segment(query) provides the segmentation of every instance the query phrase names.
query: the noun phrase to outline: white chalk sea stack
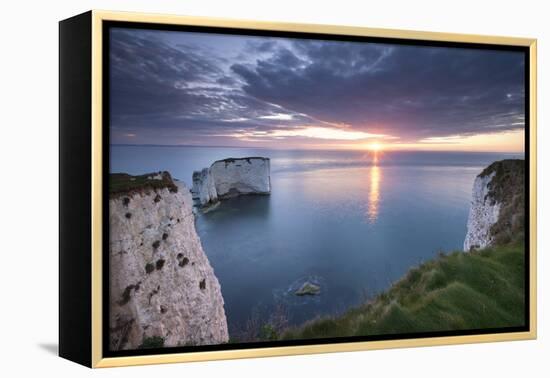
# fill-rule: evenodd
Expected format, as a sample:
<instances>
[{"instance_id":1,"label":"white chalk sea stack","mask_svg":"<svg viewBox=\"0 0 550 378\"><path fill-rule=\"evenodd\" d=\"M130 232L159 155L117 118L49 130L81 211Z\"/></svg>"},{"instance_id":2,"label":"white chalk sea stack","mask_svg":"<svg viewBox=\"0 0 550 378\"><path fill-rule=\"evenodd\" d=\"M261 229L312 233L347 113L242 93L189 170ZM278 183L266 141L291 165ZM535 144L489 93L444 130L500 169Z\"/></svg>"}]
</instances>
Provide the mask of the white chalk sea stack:
<instances>
[{"instance_id":1,"label":"white chalk sea stack","mask_svg":"<svg viewBox=\"0 0 550 378\"><path fill-rule=\"evenodd\" d=\"M136 190L111 195L109 203L110 239L109 248L110 286L110 346L114 350L139 348L152 339L157 344L161 339L164 346L202 345L226 343L229 339L223 300L219 283L204 251L195 229L191 193L183 183L172 183L171 187Z\"/></svg>"},{"instance_id":2,"label":"white chalk sea stack","mask_svg":"<svg viewBox=\"0 0 550 378\"><path fill-rule=\"evenodd\" d=\"M491 228L498 220L500 208L500 204L493 198L489 194L490 190L489 185L495 176L495 172L484 176L478 175L475 180L472 191L472 195L471 206L468 219L467 228L467 232L463 247L465 252L474 249L481 249L490 245L493 239L491 232Z\"/></svg>"},{"instance_id":3,"label":"white chalk sea stack","mask_svg":"<svg viewBox=\"0 0 550 378\"><path fill-rule=\"evenodd\" d=\"M256 157L248 157L246 158L232 159L230 158L214 162L211 167L210 170L213 177L218 197L223 198L228 198L244 194L269 194L271 190L270 179L270 161L268 158Z\"/></svg>"},{"instance_id":4,"label":"white chalk sea stack","mask_svg":"<svg viewBox=\"0 0 550 378\"><path fill-rule=\"evenodd\" d=\"M230 158L214 162L210 168L205 168L200 171L193 172L193 193L195 198L199 200L201 207L216 202L220 199L224 199L234 197L241 195L256 194L270 194L271 190L270 173L270 159L262 157L247 157L243 158Z\"/></svg>"}]
</instances>

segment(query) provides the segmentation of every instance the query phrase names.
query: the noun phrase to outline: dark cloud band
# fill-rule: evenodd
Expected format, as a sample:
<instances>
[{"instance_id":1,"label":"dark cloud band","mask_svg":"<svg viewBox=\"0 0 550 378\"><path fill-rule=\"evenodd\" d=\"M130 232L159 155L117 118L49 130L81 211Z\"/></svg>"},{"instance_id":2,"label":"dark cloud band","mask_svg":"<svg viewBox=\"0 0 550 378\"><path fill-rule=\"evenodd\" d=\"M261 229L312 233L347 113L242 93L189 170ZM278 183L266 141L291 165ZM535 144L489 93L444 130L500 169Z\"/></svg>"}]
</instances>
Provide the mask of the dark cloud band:
<instances>
[{"instance_id":1,"label":"dark cloud band","mask_svg":"<svg viewBox=\"0 0 550 378\"><path fill-rule=\"evenodd\" d=\"M274 130L310 127L330 127L369 134L382 134L413 142L427 138L516 130L524 127L524 55L518 52L329 41L297 40L274 38L210 35L204 44L196 34L177 32L169 34L152 31L112 29L110 39L111 124L114 142L125 142L145 134L149 140L141 143L184 144L188 139L209 145L209 137L230 141L236 134L267 135ZM272 135L293 135L279 132Z\"/></svg>"}]
</instances>

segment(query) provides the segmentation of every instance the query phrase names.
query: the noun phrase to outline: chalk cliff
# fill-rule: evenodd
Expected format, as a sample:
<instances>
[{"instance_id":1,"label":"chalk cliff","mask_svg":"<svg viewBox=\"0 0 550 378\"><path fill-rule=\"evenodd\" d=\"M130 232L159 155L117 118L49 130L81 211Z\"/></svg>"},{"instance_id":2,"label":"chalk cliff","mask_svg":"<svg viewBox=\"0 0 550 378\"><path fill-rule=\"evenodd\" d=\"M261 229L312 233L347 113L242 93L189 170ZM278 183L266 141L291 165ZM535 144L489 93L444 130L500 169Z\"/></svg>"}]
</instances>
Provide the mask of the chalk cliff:
<instances>
[{"instance_id":1,"label":"chalk cliff","mask_svg":"<svg viewBox=\"0 0 550 378\"><path fill-rule=\"evenodd\" d=\"M270 162L269 158L259 157L246 157L244 158L230 158L214 162L210 167L193 173L193 193L203 206L221 199L229 198L241 195L254 194L268 194L271 192L270 173Z\"/></svg>"},{"instance_id":2,"label":"chalk cliff","mask_svg":"<svg viewBox=\"0 0 550 378\"><path fill-rule=\"evenodd\" d=\"M200 171L193 172L192 181L193 179L193 187L192 191L194 199L198 200L202 206L215 203L218 201L218 197L213 177L210 171L210 168L205 168Z\"/></svg>"},{"instance_id":3,"label":"chalk cliff","mask_svg":"<svg viewBox=\"0 0 550 378\"><path fill-rule=\"evenodd\" d=\"M464 243L464 251L469 251L473 249L481 249L494 244L506 243L523 237L524 227L524 208L525 190L524 185L525 161L508 159L496 162L484 169L476 178L473 185L471 206L467 226L467 233Z\"/></svg>"},{"instance_id":4,"label":"chalk cliff","mask_svg":"<svg viewBox=\"0 0 550 378\"><path fill-rule=\"evenodd\" d=\"M191 193L184 183L173 181L167 171L154 175L132 176L121 174L111 176L109 207L110 237L109 248L110 290L110 345L113 350L130 349L151 346L174 346L217 344L228 342L228 332L223 300L219 283L204 251L195 229Z\"/></svg>"}]
</instances>

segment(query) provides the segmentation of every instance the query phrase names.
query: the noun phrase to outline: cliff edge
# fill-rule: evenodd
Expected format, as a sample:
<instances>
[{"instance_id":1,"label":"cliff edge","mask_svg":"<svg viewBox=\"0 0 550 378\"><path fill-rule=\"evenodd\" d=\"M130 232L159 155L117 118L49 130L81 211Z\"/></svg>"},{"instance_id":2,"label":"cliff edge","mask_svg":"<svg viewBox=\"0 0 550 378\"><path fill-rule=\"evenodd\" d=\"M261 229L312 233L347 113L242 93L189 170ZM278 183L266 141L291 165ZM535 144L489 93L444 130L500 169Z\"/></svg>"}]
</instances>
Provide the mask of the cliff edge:
<instances>
[{"instance_id":1,"label":"cliff edge","mask_svg":"<svg viewBox=\"0 0 550 378\"><path fill-rule=\"evenodd\" d=\"M467 226L467 232L463 247L464 251L468 251L485 248L492 245L509 243L524 237L524 219L525 189L524 185L525 175L525 160L509 159L492 163L477 176L473 185L471 206Z\"/></svg>"},{"instance_id":2,"label":"cliff edge","mask_svg":"<svg viewBox=\"0 0 550 378\"><path fill-rule=\"evenodd\" d=\"M228 342L229 338L223 300L219 283L204 251L195 229L191 193L184 183L173 181L168 172L137 176L116 173L110 177L109 218L110 226L109 258L110 280L110 345L112 350L131 349L150 347L217 344Z\"/></svg>"}]
</instances>

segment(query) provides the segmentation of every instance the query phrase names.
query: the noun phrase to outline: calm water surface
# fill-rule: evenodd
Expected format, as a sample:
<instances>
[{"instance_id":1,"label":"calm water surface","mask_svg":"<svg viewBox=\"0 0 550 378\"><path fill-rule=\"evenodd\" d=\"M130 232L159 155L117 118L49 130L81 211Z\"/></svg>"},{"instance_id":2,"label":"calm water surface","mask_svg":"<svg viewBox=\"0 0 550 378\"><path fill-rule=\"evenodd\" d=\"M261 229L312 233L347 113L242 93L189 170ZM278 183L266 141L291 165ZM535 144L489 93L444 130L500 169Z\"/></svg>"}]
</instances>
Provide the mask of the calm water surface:
<instances>
[{"instance_id":1,"label":"calm water surface","mask_svg":"<svg viewBox=\"0 0 550 378\"><path fill-rule=\"evenodd\" d=\"M267 318L275 306L284 308L291 324L298 324L314 317L329 314L337 314L386 288L413 266L433 257L439 252L461 249L465 234L473 179L482 169L493 161L522 155L484 153L392 152L377 153L326 151L292 151L228 148L111 146L111 172L124 172L134 174L166 170L190 187L192 171L209 166L213 161L229 157L262 156L271 158L272 195L241 197L225 201L214 211L199 216L196 225L203 245L222 287L230 333L237 335L252 316ZM306 279L321 284L321 295L313 297L296 297L293 293Z\"/></svg>"}]
</instances>

